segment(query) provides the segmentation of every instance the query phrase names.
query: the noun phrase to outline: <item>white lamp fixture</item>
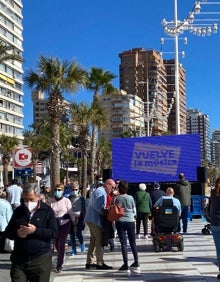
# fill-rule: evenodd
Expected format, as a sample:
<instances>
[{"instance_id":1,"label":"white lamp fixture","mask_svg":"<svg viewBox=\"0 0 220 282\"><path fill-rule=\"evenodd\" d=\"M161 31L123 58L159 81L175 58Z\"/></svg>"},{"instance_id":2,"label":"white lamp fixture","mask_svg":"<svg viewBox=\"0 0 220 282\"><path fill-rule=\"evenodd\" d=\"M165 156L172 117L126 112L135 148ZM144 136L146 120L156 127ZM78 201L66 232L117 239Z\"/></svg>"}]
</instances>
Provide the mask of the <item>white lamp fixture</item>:
<instances>
[{"instance_id":1,"label":"white lamp fixture","mask_svg":"<svg viewBox=\"0 0 220 282\"><path fill-rule=\"evenodd\" d=\"M185 53L184 52L179 52L179 49L178 42L180 38L179 35L184 33L187 30L194 35L200 36L204 37L209 36L218 32L218 27L219 19L214 19L212 18L206 19L203 17L197 20L197 16L204 15L210 15L210 17L217 14L220 14L220 12L211 12L209 11L205 12L201 12L203 5L220 5L220 2L208 2L208 0L196 1L192 9L188 14L187 18L182 21L178 20L177 13L177 0L174 0L174 20L169 22L165 19L162 20L162 25L164 29L164 32L174 40L175 67L175 100L176 122L176 135L180 134L180 115L179 102L180 104L179 97L179 53L184 57ZM164 43L165 38L161 38L161 44L165 44ZM184 43L187 44L187 39L188 38L184 37Z\"/></svg>"}]
</instances>

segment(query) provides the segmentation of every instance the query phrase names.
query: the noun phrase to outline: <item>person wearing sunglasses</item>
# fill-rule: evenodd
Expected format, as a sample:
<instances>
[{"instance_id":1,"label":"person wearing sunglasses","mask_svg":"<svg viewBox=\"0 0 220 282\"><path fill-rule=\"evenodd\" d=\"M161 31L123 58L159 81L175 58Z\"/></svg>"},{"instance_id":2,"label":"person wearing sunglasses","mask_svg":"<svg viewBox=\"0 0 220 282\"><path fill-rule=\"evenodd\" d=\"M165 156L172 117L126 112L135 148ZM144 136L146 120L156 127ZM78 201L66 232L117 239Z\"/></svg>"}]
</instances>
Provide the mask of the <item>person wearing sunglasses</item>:
<instances>
[{"instance_id":1,"label":"person wearing sunglasses","mask_svg":"<svg viewBox=\"0 0 220 282\"><path fill-rule=\"evenodd\" d=\"M50 205L52 209L53 209L58 222L58 235L54 242L56 250L57 250L57 261L56 272L58 273L62 272L62 266L64 262L65 250L65 245L67 237L71 229L71 224L75 225L76 218L75 214L72 208L72 205L70 199L63 196L64 189L64 185L62 184L57 184L54 189L54 197L50 199Z\"/></svg>"}]
</instances>

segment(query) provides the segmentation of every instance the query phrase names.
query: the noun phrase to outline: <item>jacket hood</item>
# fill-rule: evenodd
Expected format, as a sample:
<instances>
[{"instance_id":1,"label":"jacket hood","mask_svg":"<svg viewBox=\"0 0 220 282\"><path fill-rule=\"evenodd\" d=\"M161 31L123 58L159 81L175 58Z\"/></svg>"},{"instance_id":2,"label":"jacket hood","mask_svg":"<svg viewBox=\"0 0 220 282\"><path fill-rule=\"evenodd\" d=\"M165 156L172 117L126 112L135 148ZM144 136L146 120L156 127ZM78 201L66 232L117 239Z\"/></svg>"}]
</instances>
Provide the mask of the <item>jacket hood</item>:
<instances>
[{"instance_id":1,"label":"jacket hood","mask_svg":"<svg viewBox=\"0 0 220 282\"><path fill-rule=\"evenodd\" d=\"M180 180L178 183L184 186L187 186L189 183L189 181L187 180Z\"/></svg>"}]
</instances>

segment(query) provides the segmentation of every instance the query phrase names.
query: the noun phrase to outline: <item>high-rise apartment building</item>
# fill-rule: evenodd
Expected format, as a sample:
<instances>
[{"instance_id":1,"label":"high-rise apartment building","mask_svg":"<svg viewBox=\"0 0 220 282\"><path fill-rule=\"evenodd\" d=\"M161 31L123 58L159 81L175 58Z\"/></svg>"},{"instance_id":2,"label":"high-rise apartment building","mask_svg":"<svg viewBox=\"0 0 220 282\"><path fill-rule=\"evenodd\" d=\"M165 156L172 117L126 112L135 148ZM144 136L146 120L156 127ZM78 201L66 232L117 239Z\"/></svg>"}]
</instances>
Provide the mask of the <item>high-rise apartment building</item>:
<instances>
[{"instance_id":1,"label":"high-rise apartment building","mask_svg":"<svg viewBox=\"0 0 220 282\"><path fill-rule=\"evenodd\" d=\"M49 100L45 99L44 93L40 91L32 91L32 95L33 109L33 121L34 123L38 123L41 122L47 118L48 114L47 105L48 105L48 101Z\"/></svg>"},{"instance_id":2,"label":"high-rise apartment building","mask_svg":"<svg viewBox=\"0 0 220 282\"><path fill-rule=\"evenodd\" d=\"M23 136L22 132L23 130L23 95L22 84L23 86L22 77L23 71L22 66L22 62L16 61L8 60L0 63L0 135L4 134L8 136L16 136L22 144ZM0 1L0 40L14 47L15 52L21 56L23 51L22 44L23 39L22 34L23 27L22 26L22 0L10 0Z\"/></svg>"},{"instance_id":3,"label":"high-rise apartment building","mask_svg":"<svg viewBox=\"0 0 220 282\"><path fill-rule=\"evenodd\" d=\"M166 69L167 87L167 97L168 101L172 101L173 98L174 100L174 104L168 116L168 128L171 133L175 133L176 131L176 117L175 96L176 96L175 89L175 62L174 58L169 60L164 60L164 64ZM180 132L181 134L185 134L187 130L186 129L186 92L185 69L181 66L183 65L179 65L179 114L180 128Z\"/></svg>"},{"instance_id":4,"label":"high-rise apartment building","mask_svg":"<svg viewBox=\"0 0 220 282\"><path fill-rule=\"evenodd\" d=\"M33 112L33 121L34 123L38 123L44 121L48 116L48 99L46 98L45 97L44 93L40 91L32 91ZM65 115L65 110L68 110L69 108L69 102L65 100L64 99L64 104L65 108L64 113Z\"/></svg>"},{"instance_id":5,"label":"high-rise apartment building","mask_svg":"<svg viewBox=\"0 0 220 282\"><path fill-rule=\"evenodd\" d=\"M149 123L151 135L160 135L168 131L172 133L176 133L175 124L176 124L175 111L175 86L174 61L168 60L169 61L164 61L159 52L155 50L146 50L142 48L136 48L120 53L119 56L121 60L120 67L120 88L143 99L145 106L145 116ZM180 102L180 110L181 122L180 127L181 133L186 133L186 117L185 100ZM181 93L180 97L185 96L185 74L184 70L180 65L180 85Z\"/></svg>"},{"instance_id":6,"label":"high-rise apartment building","mask_svg":"<svg viewBox=\"0 0 220 282\"><path fill-rule=\"evenodd\" d=\"M210 162L211 160L211 149L210 128L210 122L209 117L207 114L203 114L202 112L197 109L188 109L187 112L187 133L192 134L198 134L200 135L201 155L201 159L206 162Z\"/></svg>"},{"instance_id":7,"label":"high-rise apartment building","mask_svg":"<svg viewBox=\"0 0 220 282\"><path fill-rule=\"evenodd\" d=\"M219 169L220 169L220 130L214 129L212 133L211 146L211 164L215 167Z\"/></svg>"},{"instance_id":8,"label":"high-rise apartment building","mask_svg":"<svg viewBox=\"0 0 220 282\"><path fill-rule=\"evenodd\" d=\"M99 98L102 106L105 110L106 114L108 118L108 123L107 127L102 129L100 133L107 139L109 140L112 138L121 137L121 134L130 130L134 132L138 136L146 136L144 122L144 104L142 99L136 95L129 94L125 91L121 90L116 94L102 94Z\"/></svg>"}]
</instances>

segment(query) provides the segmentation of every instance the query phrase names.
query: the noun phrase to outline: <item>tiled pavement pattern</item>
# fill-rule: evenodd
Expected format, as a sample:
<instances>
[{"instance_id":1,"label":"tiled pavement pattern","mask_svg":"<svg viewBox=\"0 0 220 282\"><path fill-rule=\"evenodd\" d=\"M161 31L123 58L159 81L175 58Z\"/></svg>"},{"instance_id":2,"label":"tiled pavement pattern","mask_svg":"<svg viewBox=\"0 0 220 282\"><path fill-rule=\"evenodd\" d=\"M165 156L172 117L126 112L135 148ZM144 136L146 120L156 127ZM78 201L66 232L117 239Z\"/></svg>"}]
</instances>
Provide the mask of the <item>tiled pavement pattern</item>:
<instances>
[{"instance_id":1,"label":"tiled pavement pattern","mask_svg":"<svg viewBox=\"0 0 220 282\"><path fill-rule=\"evenodd\" d=\"M65 264L62 273L56 274L53 269L51 276L51 282L68 282L72 281L76 282L85 281L91 282L96 281L103 281L107 282L114 281L135 281L158 282L182 281L189 282L218 281L216 278L218 271L216 264L216 254L213 242L212 235L202 235L201 230L205 224L201 218L193 219L189 224L188 234L184 235L184 252L172 251L167 251L156 253L154 252L151 239L137 239L139 258L141 268L139 272L121 273L118 270L122 263L122 256L120 250L120 245L117 239L115 241L115 251L111 252L105 246L104 259L106 264L113 266L113 270L85 270L86 257L86 253L79 253L74 256L69 256L67 255ZM88 246L89 233L87 229L85 229L85 237L86 245ZM129 263L131 264L133 261L131 253L129 255Z\"/></svg>"}]
</instances>

